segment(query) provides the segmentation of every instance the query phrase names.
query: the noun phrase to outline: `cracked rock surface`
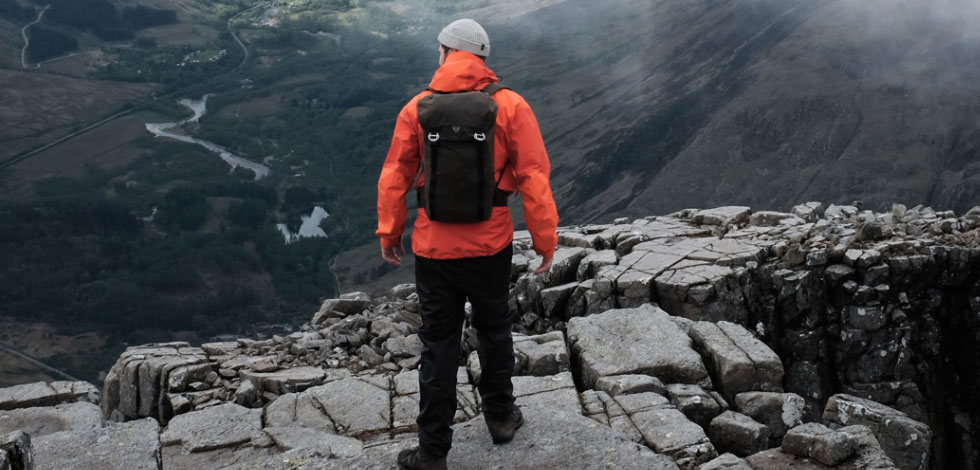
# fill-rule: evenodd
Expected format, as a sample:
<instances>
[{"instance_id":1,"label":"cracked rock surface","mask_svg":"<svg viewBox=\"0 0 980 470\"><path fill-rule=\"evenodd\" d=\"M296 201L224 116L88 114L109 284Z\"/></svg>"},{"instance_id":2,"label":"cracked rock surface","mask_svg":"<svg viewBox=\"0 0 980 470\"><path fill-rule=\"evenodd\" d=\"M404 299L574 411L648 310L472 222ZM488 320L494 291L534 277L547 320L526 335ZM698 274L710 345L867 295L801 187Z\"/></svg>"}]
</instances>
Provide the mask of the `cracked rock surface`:
<instances>
[{"instance_id":1,"label":"cracked rock surface","mask_svg":"<svg viewBox=\"0 0 980 470\"><path fill-rule=\"evenodd\" d=\"M980 208L962 217L924 207L895 206L891 212L877 213L850 206L805 203L787 213L725 207L561 229L555 263L544 276L531 273L535 257L527 232L515 232L511 300L515 322L515 395L527 422L512 443L493 447L481 418L476 334L466 323L457 378L456 439L449 461L451 468L625 468L702 470L869 469L936 470L978 467L980 412L977 408L980 316ZM105 379L102 393L83 383L30 384L0 390L0 455L0 468L19 470L18 456L33 455L35 468L120 469L275 469L392 468L397 451L415 445L415 418L418 412L419 304L413 285L398 285L382 297L352 292L326 301L301 330L288 335L191 345L179 342L136 346L125 351Z\"/></svg>"}]
</instances>

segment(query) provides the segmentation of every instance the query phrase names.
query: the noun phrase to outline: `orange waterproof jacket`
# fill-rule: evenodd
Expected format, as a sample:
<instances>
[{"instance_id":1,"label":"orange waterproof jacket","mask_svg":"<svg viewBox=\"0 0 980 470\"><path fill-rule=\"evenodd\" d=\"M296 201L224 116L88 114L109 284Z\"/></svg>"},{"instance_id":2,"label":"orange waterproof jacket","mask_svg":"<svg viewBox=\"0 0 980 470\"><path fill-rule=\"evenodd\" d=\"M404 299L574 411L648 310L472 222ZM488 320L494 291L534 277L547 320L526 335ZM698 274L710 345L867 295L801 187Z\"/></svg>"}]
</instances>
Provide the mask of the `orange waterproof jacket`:
<instances>
[{"instance_id":1,"label":"orange waterproof jacket","mask_svg":"<svg viewBox=\"0 0 980 470\"><path fill-rule=\"evenodd\" d=\"M522 195L525 219L537 253L547 258L552 257L557 243L556 231L558 216L549 182L550 164L536 118L527 102L515 92L505 89L492 95L498 106L495 139L495 169L500 180L498 188L509 192L518 191ZM425 183L419 174L423 138L417 115L417 101L432 92L424 91L412 99L399 113L391 145L379 178L378 189L378 234L383 248L398 246L406 223L406 195L418 176L416 188ZM512 243L514 227L508 207L494 207L489 221L468 224L446 223L429 221L424 209L419 208L412 238L412 249L416 255L434 259L452 259L493 255ZM451 53L430 82L430 89L446 92L477 90L499 79L476 55L457 50Z\"/></svg>"}]
</instances>

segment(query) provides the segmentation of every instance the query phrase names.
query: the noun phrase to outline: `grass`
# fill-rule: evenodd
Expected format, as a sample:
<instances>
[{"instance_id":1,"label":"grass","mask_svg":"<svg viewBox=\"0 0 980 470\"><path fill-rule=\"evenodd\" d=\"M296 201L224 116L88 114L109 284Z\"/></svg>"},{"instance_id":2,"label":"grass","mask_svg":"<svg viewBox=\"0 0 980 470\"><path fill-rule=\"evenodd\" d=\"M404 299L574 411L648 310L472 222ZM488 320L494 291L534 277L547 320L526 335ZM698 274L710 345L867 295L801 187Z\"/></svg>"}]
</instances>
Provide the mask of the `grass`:
<instances>
[{"instance_id":1,"label":"grass","mask_svg":"<svg viewBox=\"0 0 980 470\"><path fill-rule=\"evenodd\" d=\"M89 166L106 167L122 165L142 156L148 151L133 145L134 141L149 137L144 125L148 122L159 122L168 118L155 113L145 112L138 112L113 121L60 144L10 167L0 178L0 186L5 194L11 194L23 197L31 195L31 185L38 180L56 176L77 177L85 175Z\"/></svg>"},{"instance_id":2,"label":"grass","mask_svg":"<svg viewBox=\"0 0 980 470\"><path fill-rule=\"evenodd\" d=\"M4 123L0 130L0 159L6 159L16 154L8 149L5 143L11 140L40 135L56 129L77 126L94 121L98 117L111 115L126 104L147 96L154 90L155 86L148 84L136 84L78 79L44 73L0 70L0 122Z\"/></svg>"}]
</instances>

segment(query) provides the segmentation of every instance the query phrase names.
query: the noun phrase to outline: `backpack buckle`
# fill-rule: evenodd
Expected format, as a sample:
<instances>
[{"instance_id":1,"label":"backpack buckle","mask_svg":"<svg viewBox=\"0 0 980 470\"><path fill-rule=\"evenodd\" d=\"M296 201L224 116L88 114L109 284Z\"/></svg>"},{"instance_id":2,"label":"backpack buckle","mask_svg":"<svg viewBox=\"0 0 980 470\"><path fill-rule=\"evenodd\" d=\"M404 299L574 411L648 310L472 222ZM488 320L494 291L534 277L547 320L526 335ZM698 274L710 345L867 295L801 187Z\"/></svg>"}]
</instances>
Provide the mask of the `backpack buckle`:
<instances>
[{"instance_id":1,"label":"backpack buckle","mask_svg":"<svg viewBox=\"0 0 980 470\"><path fill-rule=\"evenodd\" d=\"M435 132L431 132L427 135L427 139L431 142L434 143L438 141L440 137L439 133Z\"/></svg>"},{"instance_id":2,"label":"backpack buckle","mask_svg":"<svg viewBox=\"0 0 980 470\"><path fill-rule=\"evenodd\" d=\"M486 140L486 134L482 132L478 132L473 135L473 138L477 141L482 142Z\"/></svg>"}]
</instances>

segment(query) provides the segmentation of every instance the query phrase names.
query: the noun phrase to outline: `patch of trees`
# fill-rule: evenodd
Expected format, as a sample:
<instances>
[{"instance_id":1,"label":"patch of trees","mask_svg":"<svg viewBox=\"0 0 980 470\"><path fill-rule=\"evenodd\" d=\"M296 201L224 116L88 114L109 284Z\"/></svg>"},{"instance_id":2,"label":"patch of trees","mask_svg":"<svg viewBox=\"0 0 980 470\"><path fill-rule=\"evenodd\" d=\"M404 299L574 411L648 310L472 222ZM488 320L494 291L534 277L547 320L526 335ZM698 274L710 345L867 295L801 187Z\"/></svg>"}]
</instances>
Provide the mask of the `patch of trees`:
<instances>
[{"instance_id":1,"label":"patch of trees","mask_svg":"<svg viewBox=\"0 0 980 470\"><path fill-rule=\"evenodd\" d=\"M0 0L0 18L3 18L15 23L28 23L34 20L37 14L33 7L23 7L15 0Z\"/></svg>"},{"instance_id":2,"label":"patch of trees","mask_svg":"<svg viewBox=\"0 0 980 470\"><path fill-rule=\"evenodd\" d=\"M137 30L153 26L176 23L176 11L156 9L142 6L124 8L121 15L108 0L50 0L51 7L44 18L93 33L101 39L109 41L127 40L133 38Z\"/></svg>"},{"instance_id":3,"label":"patch of trees","mask_svg":"<svg viewBox=\"0 0 980 470\"><path fill-rule=\"evenodd\" d=\"M30 44L27 51L27 57L30 62L35 63L63 55L78 49L78 42L72 37L54 30L34 25L29 30Z\"/></svg>"}]
</instances>

